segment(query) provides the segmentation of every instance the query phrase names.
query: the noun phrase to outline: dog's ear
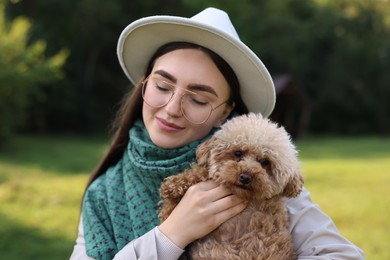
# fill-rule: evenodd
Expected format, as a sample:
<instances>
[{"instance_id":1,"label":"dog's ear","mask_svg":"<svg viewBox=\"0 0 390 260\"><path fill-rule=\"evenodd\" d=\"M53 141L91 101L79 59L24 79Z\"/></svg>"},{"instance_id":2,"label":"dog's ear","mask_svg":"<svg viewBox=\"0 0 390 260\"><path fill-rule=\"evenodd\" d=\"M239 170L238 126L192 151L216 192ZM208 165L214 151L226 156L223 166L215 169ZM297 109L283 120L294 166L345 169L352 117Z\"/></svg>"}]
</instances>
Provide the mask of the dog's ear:
<instances>
[{"instance_id":1,"label":"dog's ear","mask_svg":"<svg viewBox=\"0 0 390 260\"><path fill-rule=\"evenodd\" d=\"M197 164L202 167L207 167L208 163L208 160L210 153L211 148L215 138L213 136L212 138L206 141L199 145L196 151L196 154Z\"/></svg>"},{"instance_id":2,"label":"dog's ear","mask_svg":"<svg viewBox=\"0 0 390 260\"><path fill-rule=\"evenodd\" d=\"M304 181L302 175L298 173L294 173L292 178L289 181L284 189L282 194L287 197L290 198L292 198L298 196L301 191L302 190Z\"/></svg>"}]
</instances>

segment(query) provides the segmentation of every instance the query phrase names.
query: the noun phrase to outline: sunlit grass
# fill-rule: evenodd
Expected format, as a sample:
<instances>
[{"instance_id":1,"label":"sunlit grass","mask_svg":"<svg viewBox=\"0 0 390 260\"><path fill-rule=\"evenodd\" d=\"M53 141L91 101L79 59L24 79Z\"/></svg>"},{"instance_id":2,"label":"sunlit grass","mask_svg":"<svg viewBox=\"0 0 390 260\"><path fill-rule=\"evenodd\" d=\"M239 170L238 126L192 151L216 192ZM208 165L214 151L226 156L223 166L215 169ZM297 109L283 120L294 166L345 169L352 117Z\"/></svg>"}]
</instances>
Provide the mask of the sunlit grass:
<instances>
[{"instance_id":1,"label":"sunlit grass","mask_svg":"<svg viewBox=\"0 0 390 260\"><path fill-rule=\"evenodd\" d=\"M89 173L97 163L108 145L104 138L30 136L17 138L0 152L0 245L1 259L68 259L73 247L77 232L80 210L81 199ZM329 215L333 218L342 234L366 251L366 259L390 259L388 244L390 237L389 209L390 201L390 139L378 138L309 138L297 142L305 178L305 186L310 190L313 200Z\"/></svg>"},{"instance_id":2,"label":"sunlit grass","mask_svg":"<svg viewBox=\"0 0 390 260\"><path fill-rule=\"evenodd\" d=\"M298 146L301 151L302 166L306 180L305 185L311 192L313 200L320 205L323 210L333 218L342 234L366 251L366 259L390 259L390 252L387 247L390 240L389 206L390 202L390 138L371 138L332 138L303 140L298 142Z\"/></svg>"},{"instance_id":3,"label":"sunlit grass","mask_svg":"<svg viewBox=\"0 0 390 260\"><path fill-rule=\"evenodd\" d=\"M12 142L0 154L0 235L0 250L2 259L68 259L70 255L77 233L77 226L79 219L81 200L83 192L89 173L97 163L105 149L105 143L102 138L50 137L21 137Z\"/></svg>"}]
</instances>

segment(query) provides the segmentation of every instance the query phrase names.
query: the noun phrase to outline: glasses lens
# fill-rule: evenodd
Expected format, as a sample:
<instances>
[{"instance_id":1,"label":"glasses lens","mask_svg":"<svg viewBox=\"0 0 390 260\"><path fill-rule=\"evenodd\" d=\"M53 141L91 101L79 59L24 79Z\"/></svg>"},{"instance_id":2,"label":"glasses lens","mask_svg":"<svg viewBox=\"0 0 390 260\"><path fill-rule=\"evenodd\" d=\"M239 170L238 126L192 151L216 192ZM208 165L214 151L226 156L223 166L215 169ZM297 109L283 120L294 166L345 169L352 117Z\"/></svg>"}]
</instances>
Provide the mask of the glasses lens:
<instances>
[{"instance_id":1,"label":"glasses lens","mask_svg":"<svg viewBox=\"0 0 390 260\"><path fill-rule=\"evenodd\" d=\"M182 96L182 104L181 102L182 111L185 117L191 122L197 124L201 124L205 122L209 117L212 111L212 109L211 105L208 101L207 99L200 95L187 93Z\"/></svg>"},{"instance_id":2,"label":"glasses lens","mask_svg":"<svg viewBox=\"0 0 390 260\"><path fill-rule=\"evenodd\" d=\"M151 80L149 81L145 81L143 84L142 91L142 95L145 102L149 105L153 107L160 107L164 106L169 102L173 95L174 91L173 92L173 87L163 81Z\"/></svg>"},{"instance_id":3,"label":"glasses lens","mask_svg":"<svg viewBox=\"0 0 390 260\"><path fill-rule=\"evenodd\" d=\"M187 120L195 124L201 124L208 120L209 117L212 112L212 106L206 98L199 94L190 92L192 93L184 93L181 98L181 109L184 116ZM168 104L172 98L174 94L174 86L167 82L158 79L152 78L143 82L142 91L143 101L144 99L145 103L152 107L162 107Z\"/></svg>"}]
</instances>

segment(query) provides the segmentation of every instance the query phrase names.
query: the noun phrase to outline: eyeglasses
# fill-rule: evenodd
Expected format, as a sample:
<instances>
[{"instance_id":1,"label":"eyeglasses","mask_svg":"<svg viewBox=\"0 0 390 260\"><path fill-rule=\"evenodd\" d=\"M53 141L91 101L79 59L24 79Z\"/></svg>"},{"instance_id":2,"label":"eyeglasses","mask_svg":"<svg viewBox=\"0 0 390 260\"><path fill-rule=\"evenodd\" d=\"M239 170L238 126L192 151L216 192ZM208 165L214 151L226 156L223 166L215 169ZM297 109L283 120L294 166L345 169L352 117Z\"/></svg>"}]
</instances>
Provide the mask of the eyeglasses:
<instances>
[{"instance_id":1,"label":"eyeglasses","mask_svg":"<svg viewBox=\"0 0 390 260\"><path fill-rule=\"evenodd\" d=\"M206 122L209 118L212 112L227 102L226 101L213 108L207 98L196 92L181 88L179 89L185 90L181 97L181 111L185 118L192 123L197 124L202 124ZM147 77L142 83L142 94L144 102L149 106L157 108L166 106L172 99L175 93L175 89L180 88L167 81L154 77Z\"/></svg>"}]
</instances>

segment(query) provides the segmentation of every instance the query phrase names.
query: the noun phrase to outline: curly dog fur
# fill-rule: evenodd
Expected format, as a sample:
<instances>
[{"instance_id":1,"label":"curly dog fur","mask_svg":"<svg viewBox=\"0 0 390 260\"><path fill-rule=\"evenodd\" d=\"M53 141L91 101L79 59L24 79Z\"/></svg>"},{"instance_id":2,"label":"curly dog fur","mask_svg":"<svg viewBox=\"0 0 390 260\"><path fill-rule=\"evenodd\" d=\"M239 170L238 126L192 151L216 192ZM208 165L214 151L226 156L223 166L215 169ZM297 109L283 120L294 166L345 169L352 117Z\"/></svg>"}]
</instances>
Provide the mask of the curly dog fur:
<instances>
[{"instance_id":1,"label":"curly dog fur","mask_svg":"<svg viewBox=\"0 0 390 260\"><path fill-rule=\"evenodd\" d=\"M303 184L303 178L300 172L296 149L286 131L274 123L258 114L251 114L236 117L226 122L210 139L199 146L196 153L197 162L182 173L168 178L164 181L160 189L160 194L162 198L159 214L160 220L164 221L180 201L187 189L194 184L205 180L212 179L231 190L232 193L248 201L248 207L238 215L227 221L208 235L190 244L187 251L192 259L296 259L288 226L288 214L285 204L285 199L297 196L301 191Z\"/></svg>"}]
</instances>

